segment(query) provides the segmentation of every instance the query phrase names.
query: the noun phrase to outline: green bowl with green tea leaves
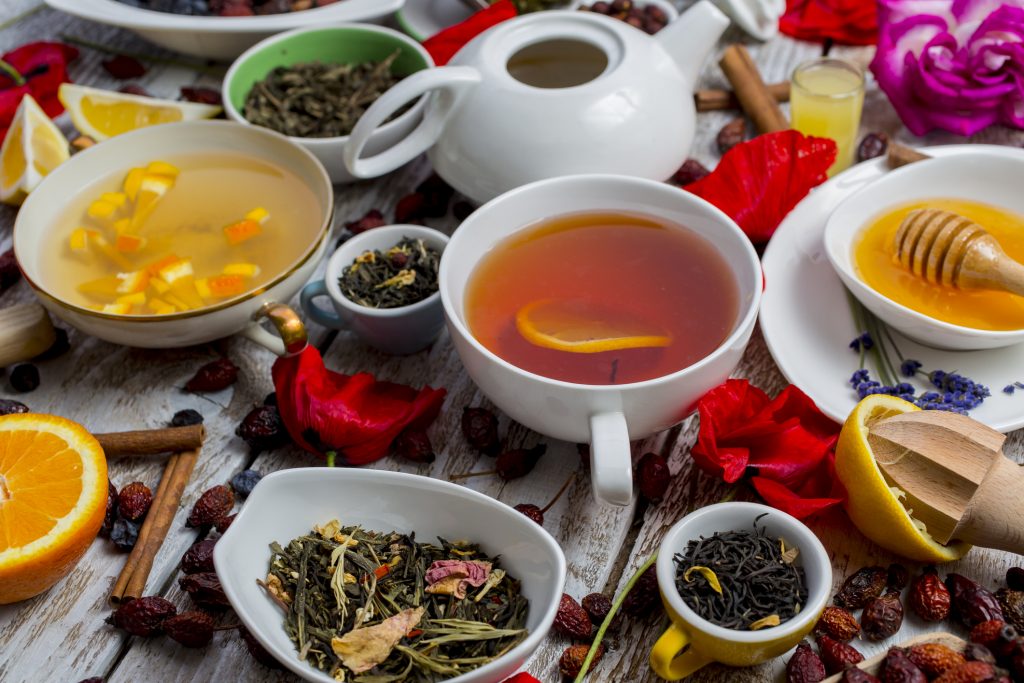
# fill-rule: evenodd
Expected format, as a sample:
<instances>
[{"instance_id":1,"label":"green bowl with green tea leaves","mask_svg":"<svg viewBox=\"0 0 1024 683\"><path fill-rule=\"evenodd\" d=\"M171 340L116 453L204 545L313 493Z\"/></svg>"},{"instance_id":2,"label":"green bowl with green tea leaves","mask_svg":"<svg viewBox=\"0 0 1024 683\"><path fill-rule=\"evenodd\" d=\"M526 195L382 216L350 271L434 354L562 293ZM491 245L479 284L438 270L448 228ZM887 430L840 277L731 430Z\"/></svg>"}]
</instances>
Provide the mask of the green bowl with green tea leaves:
<instances>
[{"instance_id":1,"label":"green bowl with green tea leaves","mask_svg":"<svg viewBox=\"0 0 1024 683\"><path fill-rule=\"evenodd\" d=\"M267 38L243 53L228 70L223 83L224 107L229 118L243 124L267 127L285 135L314 154L325 167L333 183L347 183L355 180L342 163L342 150L348 139L348 132L365 110L392 85L405 76L434 66L432 58L420 44L402 33L385 27L365 24L334 24L329 26L300 28ZM421 97L407 109L376 130L367 145L366 156L382 152L408 136L420 122L427 100Z\"/></svg>"}]
</instances>

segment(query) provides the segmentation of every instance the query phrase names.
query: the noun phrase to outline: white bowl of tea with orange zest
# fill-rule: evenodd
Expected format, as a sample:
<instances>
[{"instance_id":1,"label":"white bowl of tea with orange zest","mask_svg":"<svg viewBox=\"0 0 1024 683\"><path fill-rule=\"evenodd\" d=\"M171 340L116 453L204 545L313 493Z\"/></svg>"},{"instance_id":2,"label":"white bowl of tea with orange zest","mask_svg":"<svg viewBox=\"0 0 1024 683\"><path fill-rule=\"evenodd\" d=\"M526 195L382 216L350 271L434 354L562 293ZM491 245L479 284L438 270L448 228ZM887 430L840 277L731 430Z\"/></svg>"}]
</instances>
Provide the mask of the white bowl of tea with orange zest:
<instances>
[{"instance_id":1,"label":"white bowl of tea with orange zest","mask_svg":"<svg viewBox=\"0 0 1024 683\"><path fill-rule=\"evenodd\" d=\"M332 208L332 190L323 168L309 153L276 134L222 122L201 122L154 127L118 136L70 159L67 171L40 185L40 198L24 206L16 227L15 247L21 265L46 306L72 324L111 341L143 346L163 346L194 343L211 334L222 336L239 330L258 307L268 301L287 301L315 268L316 254L322 254ZM142 322L160 323L160 332L139 326ZM132 327L111 321L134 321Z\"/></svg>"},{"instance_id":2,"label":"white bowl of tea with orange zest","mask_svg":"<svg viewBox=\"0 0 1024 683\"><path fill-rule=\"evenodd\" d=\"M979 151L929 159L892 171L844 200L829 219L825 233L825 249L838 275L856 298L889 326L926 345L951 349L970 350L992 348L1024 342L1024 297L1004 291L948 285L919 276L902 263L897 252L897 233L913 210L932 209L952 213L985 229L1011 258L1024 263L1024 200L1015 181L1024 173L1024 154L1019 150L1003 150L981 147ZM931 249L947 248L947 241L936 239ZM929 253L923 262L940 261L939 255Z\"/></svg>"}]
</instances>

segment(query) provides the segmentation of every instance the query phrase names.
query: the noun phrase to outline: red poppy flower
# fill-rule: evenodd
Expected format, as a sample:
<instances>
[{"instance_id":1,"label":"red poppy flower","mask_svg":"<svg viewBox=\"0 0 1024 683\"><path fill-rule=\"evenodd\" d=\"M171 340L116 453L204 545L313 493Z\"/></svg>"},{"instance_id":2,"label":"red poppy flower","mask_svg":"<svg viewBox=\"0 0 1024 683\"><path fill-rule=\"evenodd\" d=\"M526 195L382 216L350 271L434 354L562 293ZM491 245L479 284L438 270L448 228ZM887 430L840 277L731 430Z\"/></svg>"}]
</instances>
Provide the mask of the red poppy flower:
<instances>
[{"instance_id":1,"label":"red poppy flower","mask_svg":"<svg viewBox=\"0 0 1024 683\"><path fill-rule=\"evenodd\" d=\"M874 45L877 40L877 4L872 0L788 0L786 11L780 21L780 32L798 39L821 43L826 39L830 39L840 44L857 45Z\"/></svg>"},{"instance_id":2,"label":"red poppy flower","mask_svg":"<svg viewBox=\"0 0 1024 683\"><path fill-rule=\"evenodd\" d=\"M751 483L766 502L795 516L802 518L842 502L845 493L834 474L832 450L839 433L839 426L822 413L804 393L794 386L789 386L773 399L747 381L733 379L709 392L698 403L700 426L697 443L690 453L702 470L729 483L734 483L746 475L751 475Z\"/></svg>"},{"instance_id":3,"label":"red poppy flower","mask_svg":"<svg viewBox=\"0 0 1024 683\"><path fill-rule=\"evenodd\" d=\"M445 65L462 47L478 35L493 26L517 15L516 7L511 0L499 0L486 8L476 12L464 21L444 29L423 42L423 46L431 56L437 66Z\"/></svg>"},{"instance_id":4,"label":"red poppy flower","mask_svg":"<svg viewBox=\"0 0 1024 683\"><path fill-rule=\"evenodd\" d=\"M834 162L837 151L835 142L830 139L806 136L794 130L786 130L761 135L735 146L726 152L716 168L708 175L682 188L705 199L734 219L755 245L767 242L781 221L813 188L827 179L826 171Z\"/></svg>"},{"instance_id":5,"label":"red poppy flower","mask_svg":"<svg viewBox=\"0 0 1024 683\"><path fill-rule=\"evenodd\" d=\"M307 346L299 355L277 359L272 369L279 411L290 435L295 442L308 451L334 458L344 465L363 465L383 457L398 434L408 427L426 429L438 415L446 390L427 387L417 390L404 385L378 381L368 373L345 375L326 369L320 354L313 346Z\"/></svg>"},{"instance_id":6,"label":"red poppy flower","mask_svg":"<svg viewBox=\"0 0 1024 683\"><path fill-rule=\"evenodd\" d=\"M538 679L525 672L521 672L505 680L503 683L541 683Z\"/></svg>"},{"instance_id":7,"label":"red poppy flower","mask_svg":"<svg viewBox=\"0 0 1024 683\"><path fill-rule=\"evenodd\" d=\"M16 73L17 77L6 69L0 69L0 143L3 140L24 95L30 93L49 117L54 118L63 112L63 107L56 94L61 84L69 81L66 64L78 57L78 50L72 46L54 42L36 42L24 45L1 56L0 60Z\"/></svg>"}]
</instances>

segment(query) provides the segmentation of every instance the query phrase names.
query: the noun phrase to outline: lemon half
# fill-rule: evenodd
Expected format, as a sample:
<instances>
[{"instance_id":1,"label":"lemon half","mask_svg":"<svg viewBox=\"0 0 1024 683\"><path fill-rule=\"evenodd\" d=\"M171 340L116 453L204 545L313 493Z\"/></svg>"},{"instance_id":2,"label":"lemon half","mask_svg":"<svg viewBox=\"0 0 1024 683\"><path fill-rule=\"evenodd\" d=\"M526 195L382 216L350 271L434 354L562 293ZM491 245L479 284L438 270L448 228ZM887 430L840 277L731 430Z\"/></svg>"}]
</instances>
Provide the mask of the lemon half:
<instances>
[{"instance_id":1,"label":"lemon half","mask_svg":"<svg viewBox=\"0 0 1024 683\"><path fill-rule=\"evenodd\" d=\"M206 104L159 99L99 89L64 82L59 88L58 96L70 116L75 127L79 132L97 141L105 140L113 136L150 125L212 118L221 112L221 107Z\"/></svg>"},{"instance_id":2,"label":"lemon half","mask_svg":"<svg viewBox=\"0 0 1024 683\"><path fill-rule=\"evenodd\" d=\"M874 422L894 415L920 410L917 406L896 397L884 395L871 395L862 400L849 415L842 428L836 448L836 472L848 492L847 512L852 521L863 534L879 545L903 557L921 562L940 563L955 561L968 552L972 546L961 542L944 545L937 542L929 535L920 521L915 519L900 500L900 492L889 485L877 464L868 440L869 427Z\"/></svg>"},{"instance_id":3,"label":"lemon half","mask_svg":"<svg viewBox=\"0 0 1024 683\"><path fill-rule=\"evenodd\" d=\"M0 151L0 201L11 204L21 204L27 194L33 190L50 171L70 157L68 141L31 95L26 94L22 97Z\"/></svg>"}]
</instances>

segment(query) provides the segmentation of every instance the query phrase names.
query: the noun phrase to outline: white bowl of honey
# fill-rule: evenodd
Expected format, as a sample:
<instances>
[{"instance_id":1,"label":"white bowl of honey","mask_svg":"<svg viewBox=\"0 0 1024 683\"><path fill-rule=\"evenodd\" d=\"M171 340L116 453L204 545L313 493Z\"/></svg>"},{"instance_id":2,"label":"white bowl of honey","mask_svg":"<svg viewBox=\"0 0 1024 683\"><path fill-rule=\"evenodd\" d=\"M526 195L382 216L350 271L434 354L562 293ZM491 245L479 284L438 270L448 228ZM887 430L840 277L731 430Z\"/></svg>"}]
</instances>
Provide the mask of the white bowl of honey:
<instances>
[{"instance_id":1,"label":"white bowl of honey","mask_svg":"<svg viewBox=\"0 0 1024 683\"><path fill-rule=\"evenodd\" d=\"M312 154L277 133L229 122L203 121L152 126L118 136L78 154L51 173L23 205L15 222L14 249L22 271L44 306L60 319L89 334L117 344L151 348L177 347L197 344L241 332L281 353L283 344L255 324L254 317L268 304L288 302L311 275L324 254L333 214L333 189L325 170Z\"/></svg>"},{"instance_id":2,"label":"white bowl of honey","mask_svg":"<svg viewBox=\"0 0 1024 683\"><path fill-rule=\"evenodd\" d=\"M829 218L824 237L826 252L841 281L864 306L889 326L924 345L953 350L976 350L996 348L1024 342L1024 297L1001 291L965 289L929 283L902 266L895 257L895 235L903 219L914 209L935 208L958 214L985 228L1012 258L1024 262L1024 194L1020 191L1018 179L1024 174L1024 153L1017 149L987 148L978 151L924 160L891 172L845 199Z\"/></svg>"}]
</instances>

